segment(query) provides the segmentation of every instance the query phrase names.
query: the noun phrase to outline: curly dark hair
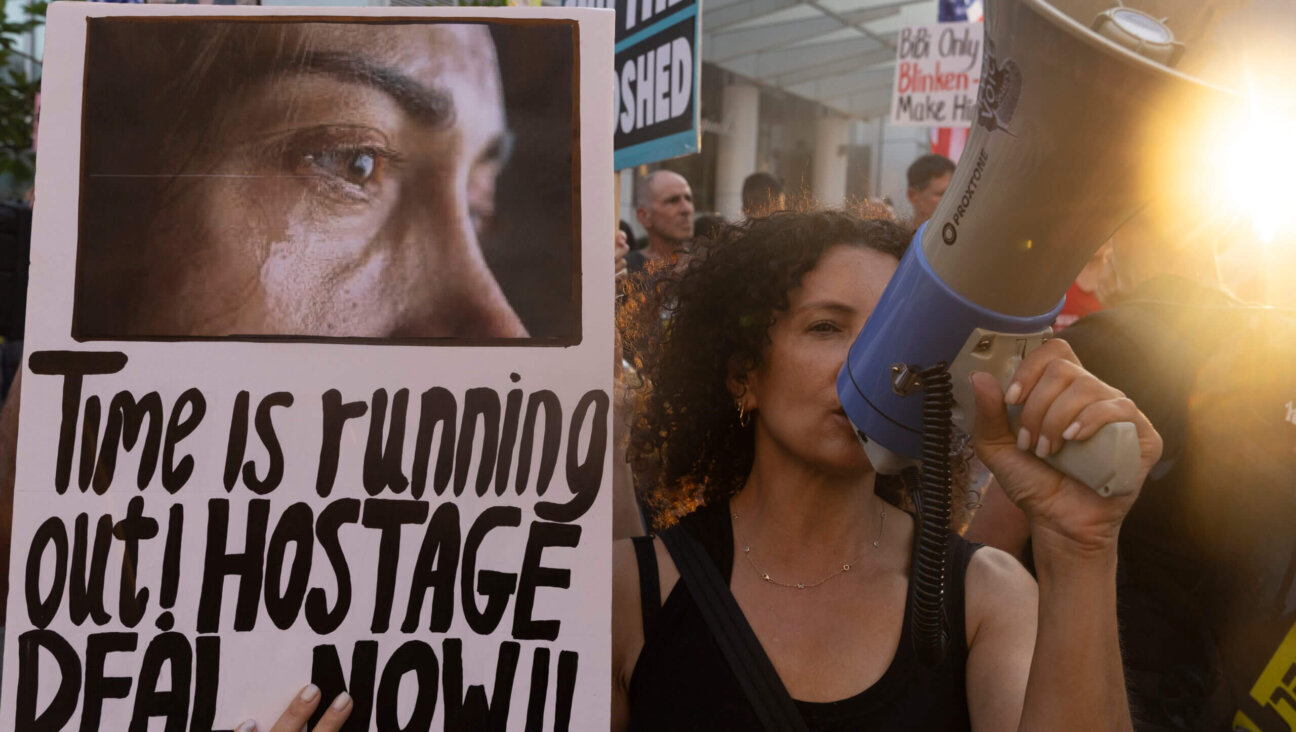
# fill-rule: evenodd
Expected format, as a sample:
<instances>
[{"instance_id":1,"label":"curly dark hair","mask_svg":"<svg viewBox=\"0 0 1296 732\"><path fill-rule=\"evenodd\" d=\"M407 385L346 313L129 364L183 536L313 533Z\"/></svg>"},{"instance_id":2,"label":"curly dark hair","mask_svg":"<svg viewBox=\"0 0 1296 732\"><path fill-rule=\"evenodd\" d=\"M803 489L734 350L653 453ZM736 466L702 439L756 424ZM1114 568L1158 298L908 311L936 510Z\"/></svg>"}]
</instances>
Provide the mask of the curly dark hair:
<instances>
[{"instance_id":1,"label":"curly dark hair","mask_svg":"<svg viewBox=\"0 0 1296 732\"><path fill-rule=\"evenodd\" d=\"M734 369L737 376L760 367L770 341L768 331L778 314L789 307L789 295L828 249L840 245L869 248L900 258L908 247L912 232L885 218L861 218L838 211L780 212L719 230L712 239L695 242L687 264L673 271L659 272L640 293L632 294L621 313L623 333L632 346L641 380L628 453L642 498L661 526L711 501L727 499L742 487L754 461L753 427L741 425L726 380ZM878 476L877 492L889 501L904 504L905 480L898 476Z\"/></svg>"}]
</instances>

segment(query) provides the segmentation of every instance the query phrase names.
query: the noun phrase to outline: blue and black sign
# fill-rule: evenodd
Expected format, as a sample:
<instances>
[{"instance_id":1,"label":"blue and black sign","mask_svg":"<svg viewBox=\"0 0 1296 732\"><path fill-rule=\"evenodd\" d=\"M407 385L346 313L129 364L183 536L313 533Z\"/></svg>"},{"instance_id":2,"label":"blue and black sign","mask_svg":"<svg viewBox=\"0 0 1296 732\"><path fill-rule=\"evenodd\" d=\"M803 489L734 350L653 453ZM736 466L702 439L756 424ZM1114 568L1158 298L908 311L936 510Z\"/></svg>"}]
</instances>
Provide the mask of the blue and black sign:
<instances>
[{"instance_id":1,"label":"blue and black sign","mask_svg":"<svg viewBox=\"0 0 1296 732\"><path fill-rule=\"evenodd\" d=\"M614 168L619 170L696 152L700 149L698 92L700 77L698 0L566 0L565 5L615 8L617 14L615 56L616 99Z\"/></svg>"}]
</instances>

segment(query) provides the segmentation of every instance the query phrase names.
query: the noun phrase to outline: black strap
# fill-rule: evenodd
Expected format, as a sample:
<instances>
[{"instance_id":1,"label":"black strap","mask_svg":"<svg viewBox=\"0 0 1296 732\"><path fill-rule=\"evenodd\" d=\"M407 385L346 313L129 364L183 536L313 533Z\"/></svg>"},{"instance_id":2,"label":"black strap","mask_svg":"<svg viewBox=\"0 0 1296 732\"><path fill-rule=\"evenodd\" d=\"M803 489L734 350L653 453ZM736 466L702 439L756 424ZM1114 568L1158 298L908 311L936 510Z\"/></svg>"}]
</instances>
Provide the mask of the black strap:
<instances>
[{"instance_id":1,"label":"black strap","mask_svg":"<svg viewBox=\"0 0 1296 732\"><path fill-rule=\"evenodd\" d=\"M744 693L753 711L767 732L809 732L806 724L718 570L699 542L677 525L663 532L659 536L668 550L686 586Z\"/></svg>"},{"instance_id":2,"label":"black strap","mask_svg":"<svg viewBox=\"0 0 1296 732\"><path fill-rule=\"evenodd\" d=\"M632 537L632 544L634 548L639 572L639 578L643 635L646 644L653 633L661 606L660 582L653 540L651 536Z\"/></svg>"}]
</instances>

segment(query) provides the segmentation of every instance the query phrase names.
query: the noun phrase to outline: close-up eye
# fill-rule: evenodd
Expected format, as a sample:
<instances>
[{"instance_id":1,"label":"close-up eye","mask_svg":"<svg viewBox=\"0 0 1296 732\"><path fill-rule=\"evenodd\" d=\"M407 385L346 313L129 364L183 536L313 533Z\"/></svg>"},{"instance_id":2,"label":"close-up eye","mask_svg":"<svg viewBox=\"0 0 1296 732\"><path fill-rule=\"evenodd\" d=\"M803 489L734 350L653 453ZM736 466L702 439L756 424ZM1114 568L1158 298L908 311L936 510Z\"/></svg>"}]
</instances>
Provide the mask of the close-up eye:
<instances>
[{"instance_id":1,"label":"close-up eye","mask_svg":"<svg viewBox=\"0 0 1296 732\"><path fill-rule=\"evenodd\" d=\"M322 126L294 132L273 142L270 151L279 166L290 175L312 179L323 185L326 192L341 195L349 199L362 199L374 193L384 181L389 172L389 166L399 163L398 155L388 148L386 138L376 130L364 127L344 126Z\"/></svg>"},{"instance_id":2,"label":"close-up eye","mask_svg":"<svg viewBox=\"0 0 1296 732\"><path fill-rule=\"evenodd\" d=\"M350 184L361 187L371 183L381 182L387 160L383 152L371 149L334 149L311 153L306 153L304 162L319 169L323 173L339 178Z\"/></svg>"},{"instance_id":3,"label":"close-up eye","mask_svg":"<svg viewBox=\"0 0 1296 732\"><path fill-rule=\"evenodd\" d=\"M809 326L808 330L811 332L825 334L838 332L841 330L834 321L827 320L816 321Z\"/></svg>"}]
</instances>

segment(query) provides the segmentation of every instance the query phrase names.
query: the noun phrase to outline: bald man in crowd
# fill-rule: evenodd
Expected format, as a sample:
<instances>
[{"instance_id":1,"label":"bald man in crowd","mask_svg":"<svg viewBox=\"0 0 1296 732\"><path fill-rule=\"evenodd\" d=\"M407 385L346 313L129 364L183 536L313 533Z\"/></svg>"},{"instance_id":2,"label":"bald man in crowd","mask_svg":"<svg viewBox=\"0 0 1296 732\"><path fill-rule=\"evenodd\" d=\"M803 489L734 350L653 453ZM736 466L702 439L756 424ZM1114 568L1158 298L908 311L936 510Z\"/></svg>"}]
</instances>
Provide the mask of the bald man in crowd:
<instances>
[{"instance_id":1,"label":"bald man in crowd","mask_svg":"<svg viewBox=\"0 0 1296 732\"><path fill-rule=\"evenodd\" d=\"M657 170L644 177L636 191L636 216L648 234L648 244L644 249L633 251L626 256L627 269L632 273L643 270L649 263L660 265L674 261L694 235L694 208L692 191L686 179L673 171Z\"/></svg>"}]
</instances>

